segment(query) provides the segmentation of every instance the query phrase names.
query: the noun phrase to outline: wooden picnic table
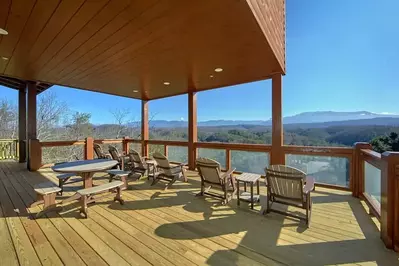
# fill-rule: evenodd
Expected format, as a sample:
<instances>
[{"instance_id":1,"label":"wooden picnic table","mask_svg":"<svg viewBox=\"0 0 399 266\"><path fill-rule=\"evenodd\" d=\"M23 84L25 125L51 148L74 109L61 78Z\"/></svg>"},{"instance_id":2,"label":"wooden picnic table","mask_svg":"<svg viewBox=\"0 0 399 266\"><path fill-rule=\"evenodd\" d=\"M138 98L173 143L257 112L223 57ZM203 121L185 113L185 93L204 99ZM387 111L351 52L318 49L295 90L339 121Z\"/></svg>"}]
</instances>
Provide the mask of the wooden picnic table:
<instances>
[{"instance_id":1,"label":"wooden picnic table","mask_svg":"<svg viewBox=\"0 0 399 266\"><path fill-rule=\"evenodd\" d=\"M84 185L84 188L89 188L93 186L93 175L98 172L102 172L110 169L117 165L119 161L107 159L96 159L94 160L83 160L63 163L55 165L51 168L54 172L65 173L73 173L77 175L82 177Z\"/></svg>"}]
</instances>

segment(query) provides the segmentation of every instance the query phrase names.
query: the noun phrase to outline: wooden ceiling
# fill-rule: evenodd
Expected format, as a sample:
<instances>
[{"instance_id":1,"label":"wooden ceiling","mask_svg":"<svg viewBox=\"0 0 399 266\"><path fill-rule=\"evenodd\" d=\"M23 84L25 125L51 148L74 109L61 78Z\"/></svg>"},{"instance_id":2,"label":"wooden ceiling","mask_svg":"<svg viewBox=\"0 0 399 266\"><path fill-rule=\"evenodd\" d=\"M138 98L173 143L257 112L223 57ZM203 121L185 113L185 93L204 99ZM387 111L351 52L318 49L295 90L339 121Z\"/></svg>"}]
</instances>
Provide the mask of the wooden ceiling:
<instances>
[{"instance_id":1,"label":"wooden ceiling","mask_svg":"<svg viewBox=\"0 0 399 266\"><path fill-rule=\"evenodd\" d=\"M0 27L8 31L8 35L0 35L0 75L27 80L31 80L123 96L148 100L186 93L190 91L198 91L270 78L273 73L285 73L285 21L284 0L103 0L0 0ZM223 72L215 73L214 68L222 68ZM163 82L170 82L168 86Z\"/></svg>"}]
</instances>

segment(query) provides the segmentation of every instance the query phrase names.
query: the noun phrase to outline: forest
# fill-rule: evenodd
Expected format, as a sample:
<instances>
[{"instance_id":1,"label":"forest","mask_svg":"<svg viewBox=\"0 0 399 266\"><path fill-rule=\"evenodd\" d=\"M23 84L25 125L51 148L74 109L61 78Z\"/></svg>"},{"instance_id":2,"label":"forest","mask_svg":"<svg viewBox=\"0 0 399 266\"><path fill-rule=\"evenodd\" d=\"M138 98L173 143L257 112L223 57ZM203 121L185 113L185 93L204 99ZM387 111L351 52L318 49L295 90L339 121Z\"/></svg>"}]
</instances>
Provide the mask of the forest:
<instances>
[{"instance_id":1,"label":"forest","mask_svg":"<svg viewBox=\"0 0 399 266\"><path fill-rule=\"evenodd\" d=\"M132 138L139 139L141 122L130 118L134 115L127 109L115 109L109 110L114 119L114 124L95 125L91 123L91 113L73 112L51 92L46 92L38 99L37 118L37 129L38 139L42 141L67 140L80 140L90 136L96 139L117 139L126 136ZM399 127L392 126L370 125L342 126L338 125L323 127L316 127L291 124L286 124L284 128L284 141L286 145L321 146L350 147L356 142L371 142L376 151L381 152L397 148ZM254 125L236 125L232 126L198 126L198 142L215 142L265 144L271 144L271 127ZM348 161L344 158L337 158L318 156L309 156L287 155L287 164L294 166L316 176L319 181L347 186L349 178ZM245 152L233 151L231 159L233 167L240 171L263 173L264 167L268 165L269 158L267 153ZM18 135L18 119L17 108L12 102L5 100L0 100L0 139L15 139ZM56 147L43 149L43 163L50 163L74 160L83 158L83 147ZM150 115L150 139L164 140L187 141L188 137L187 127L157 127L151 122L157 115ZM226 154L222 150L199 149L198 154L202 157L208 157L218 160L224 167ZM169 147L169 158L174 161L187 161L187 147ZM159 145L150 145L150 153L157 151L163 152L163 147ZM139 145L131 146L139 150ZM102 147L107 150L107 146Z\"/></svg>"}]
</instances>

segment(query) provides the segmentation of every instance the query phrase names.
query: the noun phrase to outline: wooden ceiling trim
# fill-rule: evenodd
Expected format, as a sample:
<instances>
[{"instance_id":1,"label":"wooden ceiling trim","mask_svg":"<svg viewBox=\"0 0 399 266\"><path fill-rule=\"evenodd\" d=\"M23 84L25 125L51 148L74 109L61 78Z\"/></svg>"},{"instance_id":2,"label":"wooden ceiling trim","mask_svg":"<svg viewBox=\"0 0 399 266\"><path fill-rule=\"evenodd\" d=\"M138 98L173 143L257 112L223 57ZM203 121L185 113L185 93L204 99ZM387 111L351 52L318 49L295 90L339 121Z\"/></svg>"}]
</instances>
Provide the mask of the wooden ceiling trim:
<instances>
[{"instance_id":1,"label":"wooden ceiling trim","mask_svg":"<svg viewBox=\"0 0 399 266\"><path fill-rule=\"evenodd\" d=\"M37 60L44 52L47 48L64 28L83 5L85 0L70 0L66 1L62 1L56 10L54 14L43 30L40 34L30 50L25 62L21 62L16 70L15 75L23 76L23 70L25 69L33 75L34 71L30 68L31 69L27 68L27 65Z\"/></svg>"},{"instance_id":2,"label":"wooden ceiling trim","mask_svg":"<svg viewBox=\"0 0 399 266\"><path fill-rule=\"evenodd\" d=\"M134 57L137 47L141 47L143 43L150 43L163 36L169 34L169 30L190 18L192 12L198 11L199 7L188 1L184 1L184 3L178 4L178 8L174 8L167 13L168 15L163 15L157 19L152 21L147 27L139 32L139 35L131 38L123 44L130 44L130 46L125 46L114 54L115 47L111 48L99 56L98 56L96 60L89 61L90 65L85 70L81 71L69 79L72 80L82 80L80 79L88 74L94 73L99 69L101 69L111 63L124 58ZM201 9L206 9L208 6L201 6ZM148 36L148 32L152 33Z\"/></svg>"},{"instance_id":3,"label":"wooden ceiling trim","mask_svg":"<svg viewBox=\"0 0 399 266\"><path fill-rule=\"evenodd\" d=\"M167 6L165 2L162 2L152 7L140 15L137 19L132 21L125 27L111 35L110 37L80 58L67 68L68 72L56 82L64 83L63 82L88 69L93 64L100 62L99 58L102 56L110 56L118 52L123 49L128 45L135 44L135 40L139 40L147 34L144 30L156 20L161 14L167 10Z\"/></svg>"},{"instance_id":4,"label":"wooden ceiling trim","mask_svg":"<svg viewBox=\"0 0 399 266\"><path fill-rule=\"evenodd\" d=\"M1 56L11 58L13 52L17 43L18 43L20 36L24 29L27 21L35 4L35 0L14 0L11 5L5 28L8 32L8 35L4 36L1 40L0 45ZM0 73L4 73L5 68L8 62L5 60L0 60Z\"/></svg>"},{"instance_id":5,"label":"wooden ceiling trim","mask_svg":"<svg viewBox=\"0 0 399 266\"><path fill-rule=\"evenodd\" d=\"M15 72L15 70L19 68L19 63L25 61L28 56L30 48L42 31L54 13L60 3L60 0L41 0L37 1L27 22L27 24L23 31L15 48L10 59L8 60L8 64L6 65L5 74L11 74Z\"/></svg>"},{"instance_id":6,"label":"wooden ceiling trim","mask_svg":"<svg viewBox=\"0 0 399 266\"><path fill-rule=\"evenodd\" d=\"M100 12L75 35L41 70L38 74L39 75L47 76L52 77L49 71L62 63L65 64L64 59L73 53L82 45L90 39L111 21L126 9L130 2L130 0L120 0L116 1L110 1L107 5L102 8ZM42 74L47 73L44 75Z\"/></svg>"},{"instance_id":7,"label":"wooden ceiling trim","mask_svg":"<svg viewBox=\"0 0 399 266\"><path fill-rule=\"evenodd\" d=\"M41 69L67 44L95 15L110 1L108 0L86 0L83 5L63 29L56 37L46 49L42 55L35 61L30 63L29 66L30 69Z\"/></svg>"},{"instance_id":8,"label":"wooden ceiling trim","mask_svg":"<svg viewBox=\"0 0 399 266\"><path fill-rule=\"evenodd\" d=\"M47 76L51 76L56 81L60 81L61 78L75 69L76 67L75 63L80 59L87 54L88 51L91 51L97 47L109 38L113 38L113 35L120 31L129 25L134 21L144 12L154 5L158 0L148 0L146 1L140 1L135 5L131 5L127 8L121 14L117 16L97 33L91 38L77 49L71 54L63 60L63 64L59 64L49 71Z\"/></svg>"}]
</instances>

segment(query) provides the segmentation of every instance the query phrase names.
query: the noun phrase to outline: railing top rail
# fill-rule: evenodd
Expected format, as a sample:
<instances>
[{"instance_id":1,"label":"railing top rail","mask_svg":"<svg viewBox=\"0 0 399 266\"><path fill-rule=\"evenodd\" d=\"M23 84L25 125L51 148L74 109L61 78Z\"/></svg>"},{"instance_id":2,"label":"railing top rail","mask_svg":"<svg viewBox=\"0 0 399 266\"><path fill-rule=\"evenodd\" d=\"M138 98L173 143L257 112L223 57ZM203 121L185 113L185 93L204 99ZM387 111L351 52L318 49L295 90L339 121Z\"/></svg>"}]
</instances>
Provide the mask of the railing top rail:
<instances>
[{"instance_id":1,"label":"railing top rail","mask_svg":"<svg viewBox=\"0 0 399 266\"><path fill-rule=\"evenodd\" d=\"M161 145L178 146L188 146L188 141L181 141L163 140L147 140L146 142L151 145Z\"/></svg>"},{"instance_id":2,"label":"railing top rail","mask_svg":"<svg viewBox=\"0 0 399 266\"><path fill-rule=\"evenodd\" d=\"M49 147L66 146L83 145L85 144L85 141L83 140L77 140L73 141L74 140L70 141L40 141L40 145L43 147Z\"/></svg>"},{"instance_id":3,"label":"railing top rail","mask_svg":"<svg viewBox=\"0 0 399 266\"><path fill-rule=\"evenodd\" d=\"M372 157L372 158L377 160L381 160L381 154L372 150L368 149L362 149L361 151L364 155Z\"/></svg>"},{"instance_id":4,"label":"railing top rail","mask_svg":"<svg viewBox=\"0 0 399 266\"><path fill-rule=\"evenodd\" d=\"M222 149L237 150L246 151L265 152L270 152L272 147L271 145L263 144L244 144L232 143L212 142L198 142L194 144L196 148L201 148L218 149Z\"/></svg>"},{"instance_id":5,"label":"railing top rail","mask_svg":"<svg viewBox=\"0 0 399 266\"><path fill-rule=\"evenodd\" d=\"M106 144L119 143L123 143L123 140L125 139L94 139L94 143L99 144Z\"/></svg>"},{"instance_id":6,"label":"railing top rail","mask_svg":"<svg viewBox=\"0 0 399 266\"><path fill-rule=\"evenodd\" d=\"M328 156L335 157L333 156L339 157L343 156L344 157L351 157L353 154L354 148L350 147L338 147L306 146L297 146L285 145L284 144L283 149L285 153L290 153L304 155L315 155Z\"/></svg>"}]
</instances>

